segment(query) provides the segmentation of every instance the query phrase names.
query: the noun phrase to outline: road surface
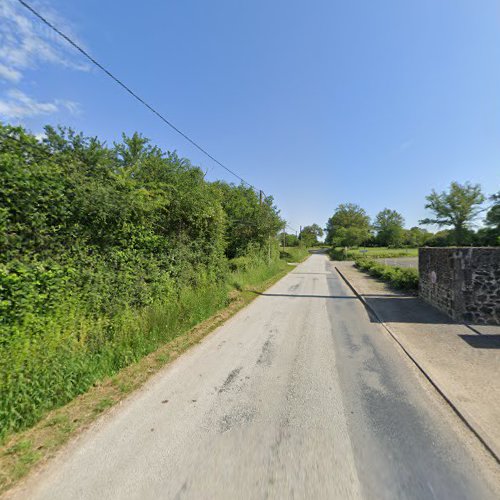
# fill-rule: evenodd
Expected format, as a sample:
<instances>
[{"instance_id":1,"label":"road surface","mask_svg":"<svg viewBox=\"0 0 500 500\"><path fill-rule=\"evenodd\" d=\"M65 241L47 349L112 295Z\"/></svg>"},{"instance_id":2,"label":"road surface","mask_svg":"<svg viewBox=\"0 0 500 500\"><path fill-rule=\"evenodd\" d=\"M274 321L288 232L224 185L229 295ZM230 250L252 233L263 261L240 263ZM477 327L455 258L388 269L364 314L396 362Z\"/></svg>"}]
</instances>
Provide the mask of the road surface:
<instances>
[{"instance_id":1,"label":"road surface","mask_svg":"<svg viewBox=\"0 0 500 500\"><path fill-rule=\"evenodd\" d=\"M452 413L417 372L378 323L372 322L360 302L342 281L325 255L314 255L199 344L153 378L142 390L114 409L16 493L22 498L53 499L242 498L295 498L452 499L495 498L495 494L487 483L485 457Z\"/></svg>"}]
</instances>

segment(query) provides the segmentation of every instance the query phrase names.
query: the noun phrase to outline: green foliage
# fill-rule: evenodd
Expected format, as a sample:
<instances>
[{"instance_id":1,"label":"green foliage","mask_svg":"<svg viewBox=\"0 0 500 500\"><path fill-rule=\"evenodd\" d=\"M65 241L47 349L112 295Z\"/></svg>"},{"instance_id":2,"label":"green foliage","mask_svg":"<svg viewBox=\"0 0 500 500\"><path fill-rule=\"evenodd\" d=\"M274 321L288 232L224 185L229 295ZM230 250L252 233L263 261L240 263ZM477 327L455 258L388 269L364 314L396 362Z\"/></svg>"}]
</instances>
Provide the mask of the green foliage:
<instances>
[{"instance_id":1,"label":"green foliage","mask_svg":"<svg viewBox=\"0 0 500 500\"><path fill-rule=\"evenodd\" d=\"M309 255L309 251L303 245L296 247L286 247L285 250L280 252L280 257L290 263L297 263L301 262Z\"/></svg>"},{"instance_id":2,"label":"green foliage","mask_svg":"<svg viewBox=\"0 0 500 500\"><path fill-rule=\"evenodd\" d=\"M419 227L413 227L408 230L404 230L403 237L403 245L410 247L418 247L425 246L430 239L434 236L428 231Z\"/></svg>"},{"instance_id":3,"label":"green foliage","mask_svg":"<svg viewBox=\"0 0 500 500\"><path fill-rule=\"evenodd\" d=\"M255 244L263 248L268 245L270 240L284 227L284 221L279 217L279 213L271 196L263 197L262 201L252 188L243 186L236 186L222 182L217 182L212 185L218 190L222 205L227 216L227 222L225 234L227 243L226 254L229 258L245 255L249 250L249 246Z\"/></svg>"},{"instance_id":4,"label":"green foliage","mask_svg":"<svg viewBox=\"0 0 500 500\"><path fill-rule=\"evenodd\" d=\"M414 248L401 248L375 247L361 247L354 249L349 249L337 247L329 249L329 254L332 259L341 261L346 260L355 260L361 257L379 258L418 257L418 249Z\"/></svg>"},{"instance_id":5,"label":"green foliage","mask_svg":"<svg viewBox=\"0 0 500 500\"><path fill-rule=\"evenodd\" d=\"M414 268L403 268L384 265L370 258L362 257L358 257L355 261L355 265L360 269L367 272L371 275L381 279L387 282L395 288L410 291L417 291L419 278L418 275L418 270Z\"/></svg>"},{"instance_id":6,"label":"green foliage","mask_svg":"<svg viewBox=\"0 0 500 500\"><path fill-rule=\"evenodd\" d=\"M382 246L398 247L403 243L404 233L404 217L396 211L386 208L378 213L374 221L373 228L377 231L376 242Z\"/></svg>"},{"instance_id":7,"label":"green foliage","mask_svg":"<svg viewBox=\"0 0 500 500\"><path fill-rule=\"evenodd\" d=\"M493 204L487 212L485 222L487 227L479 230L477 235L478 243L482 245L500 245L500 191L496 194L491 196L490 198Z\"/></svg>"},{"instance_id":8,"label":"green foliage","mask_svg":"<svg viewBox=\"0 0 500 500\"><path fill-rule=\"evenodd\" d=\"M245 187L205 181L202 171L175 153L164 153L137 133L110 147L68 129L48 127L42 143L21 128L0 125L0 132L9 134L18 140L0 138L0 434L31 425L48 410L65 403L104 377L135 361L186 330L227 304L230 287L237 279L240 285L275 273L287 265L279 257L277 234L283 223L271 197L260 200L257 194ZM227 256L241 259L229 263Z\"/></svg>"},{"instance_id":9,"label":"green foliage","mask_svg":"<svg viewBox=\"0 0 500 500\"><path fill-rule=\"evenodd\" d=\"M285 233L284 237L286 242L286 246L295 247L295 246L299 246L301 243L299 239L295 234L289 233ZM308 245L303 245L306 246Z\"/></svg>"},{"instance_id":10,"label":"green foliage","mask_svg":"<svg viewBox=\"0 0 500 500\"><path fill-rule=\"evenodd\" d=\"M338 206L333 216L328 220L326 230L327 234L325 239L326 243L336 246L343 246L345 247L356 246L362 243L371 237L370 228L370 220L364 209L352 203L347 203Z\"/></svg>"},{"instance_id":11,"label":"green foliage","mask_svg":"<svg viewBox=\"0 0 500 500\"><path fill-rule=\"evenodd\" d=\"M420 223L427 224L435 224L439 226L450 226L454 229L452 237L453 243L458 245L470 243L467 236L467 230L472 223L481 211L481 205L486 201L479 185L473 185L469 183L462 185L456 182L452 182L448 192L437 193L433 190L431 194L426 197L427 201L425 208L434 212L434 217L421 220Z\"/></svg>"},{"instance_id":12,"label":"green foliage","mask_svg":"<svg viewBox=\"0 0 500 500\"><path fill-rule=\"evenodd\" d=\"M305 247L311 247L316 245L319 243L319 239L324 236L323 230L318 224L313 224L309 226L305 226L302 230L300 234L300 239L302 243Z\"/></svg>"},{"instance_id":13,"label":"green foliage","mask_svg":"<svg viewBox=\"0 0 500 500\"><path fill-rule=\"evenodd\" d=\"M489 227L494 228L500 231L500 191L496 194L491 196L491 201L493 201L493 204L487 213L485 222Z\"/></svg>"}]
</instances>

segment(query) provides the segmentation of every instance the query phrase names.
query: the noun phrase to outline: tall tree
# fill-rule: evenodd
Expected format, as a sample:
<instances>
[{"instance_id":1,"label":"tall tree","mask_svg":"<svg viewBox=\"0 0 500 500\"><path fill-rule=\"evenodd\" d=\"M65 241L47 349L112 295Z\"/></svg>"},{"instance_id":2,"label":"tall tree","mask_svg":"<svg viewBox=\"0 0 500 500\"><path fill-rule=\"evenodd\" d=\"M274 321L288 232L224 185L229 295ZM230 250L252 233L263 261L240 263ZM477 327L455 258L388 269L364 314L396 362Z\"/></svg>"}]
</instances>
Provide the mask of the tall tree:
<instances>
[{"instance_id":1,"label":"tall tree","mask_svg":"<svg viewBox=\"0 0 500 500\"><path fill-rule=\"evenodd\" d=\"M402 244L404 235L404 219L402 215L396 211L386 208L379 212L376 217L373 226L377 233L377 242L383 246L399 246Z\"/></svg>"},{"instance_id":2,"label":"tall tree","mask_svg":"<svg viewBox=\"0 0 500 500\"><path fill-rule=\"evenodd\" d=\"M237 186L220 181L216 181L212 184L220 192L222 205L227 215L227 223L226 238L227 242L226 255L230 258L245 255L251 246L263 248L267 246L270 238L274 238L280 230L284 228L285 223L279 215L279 211L275 205L272 196L267 196L261 201L258 194L252 188L241 185Z\"/></svg>"},{"instance_id":3,"label":"tall tree","mask_svg":"<svg viewBox=\"0 0 500 500\"><path fill-rule=\"evenodd\" d=\"M491 199L494 203L487 213L485 223L490 227L500 232L500 190L499 192L491 196L490 200Z\"/></svg>"},{"instance_id":4,"label":"tall tree","mask_svg":"<svg viewBox=\"0 0 500 500\"><path fill-rule=\"evenodd\" d=\"M476 235L477 241L479 244L487 246L492 245L500 245L500 192L489 197L493 204L489 209L486 215L485 222L486 227L479 229Z\"/></svg>"},{"instance_id":5,"label":"tall tree","mask_svg":"<svg viewBox=\"0 0 500 500\"><path fill-rule=\"evenodd\" d=\"M334 246L355 246L370 238L370 232L371 228L370 223L370 219L364 210L358 204L346 203L338 206L332 217L328 220L326 230L327 234L325 242Z\"/></svg>"},{"instance_id":6,"label":"tall tree","mask_svg":"<svg viewBox=\"0 0 500 500\"><path fill-rule=\"evenodd\" d=\"M319 239L324 235L323 230L320 226L316 224L312 224L303 228L300 234L300 239L303 244L308 247L313 246L317 244Z\"/></svg>"},{"instance_id":7,"label":"tall tree","mask_svg":"<svg viewBox=\"0 0 500 500\"><path fill-rule=\"evenodd\" d=\"M485 201L485 197L482 192L480 185L468 183L462 185L457 182L452 182L448 191L438 193L434 190L426 197L427 201L425 208L431 210L435 216L430 218L425 218L419 222L423 224L435 224L441 227L453 227L453 240L455 244L462 244L466 243L468 233L471 225L480 213L482 211L481 206Z\"/></svg>"}]
</instances>

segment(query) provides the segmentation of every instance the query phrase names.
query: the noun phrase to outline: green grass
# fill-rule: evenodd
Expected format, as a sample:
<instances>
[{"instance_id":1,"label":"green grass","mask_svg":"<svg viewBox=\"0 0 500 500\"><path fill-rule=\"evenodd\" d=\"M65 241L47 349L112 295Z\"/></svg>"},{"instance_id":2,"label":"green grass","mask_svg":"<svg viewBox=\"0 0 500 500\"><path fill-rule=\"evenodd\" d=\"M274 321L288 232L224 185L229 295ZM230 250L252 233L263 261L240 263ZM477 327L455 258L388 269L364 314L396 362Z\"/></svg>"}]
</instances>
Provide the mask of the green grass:
<instances>
[{"instance_id":1,"label":"green grass","mask_svg":"<svg viewBox=\"0 0 500 500\"><path fill-rule=\"evenodd\" d=\"M384 265L370 258L364 257L357 257L355 261L356 267L361 270L388 283L395 288L414 292L418 290L419 277L418 270L414 268L403 268Z\"/></svg>"},{"instance_id":2,"label":"green grass","mask_svg":"<svg viewBox=\"0 0 500 500\"><path fill-rule=\"evenodd\" d=\"M283 258L268 261L266 257L258 256L239 258L225 281L218 283L203 283L194 288L183 288L178 295L161 298L143 308L125 308L112 318L103 316L91 317L82 312L75 301L63 302L60 307L45 319L42 333L30 334L29 330L14 333L7 343L0 344L0 385L2 389L0 400L0 440L9 433L32 426L49 411L65 404L105 378L112 376L124 367L136 362L162 345L183 334L229 304L232 291L256 287L291 267L286 263L302 261L308 254L304 248L288 248ZM97 413L104 411L113 401L102 400L94 407ZM121 387L122 392L127 392L128 387Z\"/></svg>"},{"instance_id":3,"label":"green grass","mask_svg":"<svg viewBox=\"0 0 500 500\"><path fill-rule=\"evenodd\" d=\"M285 247L285 250L280 252L280 258L288 262L293 262L298 263L303 261L306 257L310 255L309 250L303 247Z\"/></svg>"},{"instance_id":4,"label":"green grass","mask_svg":"<svg viewBox=\"0 0 500 500\"><path fill-rule=\"evenodd\" d=\"M386 258L409 257L418 257L418 248L399 248L377 247L364 247L350 248L346 250L343 248L337 247L335 248L331 248L329 252L330 257L334 260L355 260L357 257L364 256L372 258Z\"/></svg>"},{"instance_id":5,"label":"green grass","mask_svg":"<svg viewBox=\"0 0 500 500\"><path fill-rule=\"evenodd\" d=\"M125 308L113 317L90 317L82 313L76 303L63 303L60 309L45 320L46 328L42 334L30 335L28 330L13 335L11 339L0 347L0 383L2 390L0 401L0 438L8 432L28 427L37 422L47 411L66 403L105 377L109 376L153 351L159 346L181 334L226 305L228 301L228 283L213 284L207 283L195 288L184 288L177 296L159 300L141 309ZM104 401L95 411L102 411L105 407Z\"/></svg>"},{"instance_id":6,"label":"green grass","mask_svg":"<svg viewBox=\"0 0 500 500\"><path fill-rule=\"evenodd\" d=\"M56 451L74 435L89 425L111 406L122 400L131 392L142 386L149 377L216 328L250 302L294 267L287 264L290 259L298 263L309 255L305 249L293 249L286 258L279 261L253 263L248 270L231 273L229 281L237 279L243 291L238 291L227 282L224 297L229 304L183 333L170 331L164 338L169 336L171 340L165 342L161 341L158 348L122 369L115 371L110 377L102 376L92 384L80 395L72 398L64 406L53 401L53 409L44 413L39 422L33 425L23 425L19 431L11 430L0 444L0 495L15 484L42 461L53 456ZM154 314L158 322L165 316ZM185 324L178 317L176 326ZM148 331L142 331L142 337L148 337ZM81 367L89 369L91 365Z\"/></svg>"},{"instance_id":7,"label":"green grass","mask_svg":"<svg viewBox=\"0 0 500 500\"><path fill-rule=\"evenodd\" d=\"M238 267L232 272L229 282L230 286L238 290L242 290L246 287L253 286L266 281L278 273L287 269L289 263L297 263L303 261L309 254L308 250L302 247L285 247L285 251L280 251L280 259L272 260L269 264L266 259L260 260L248 261L244 258L234 259L239 261Z\"/></svg>"}]
</instances>

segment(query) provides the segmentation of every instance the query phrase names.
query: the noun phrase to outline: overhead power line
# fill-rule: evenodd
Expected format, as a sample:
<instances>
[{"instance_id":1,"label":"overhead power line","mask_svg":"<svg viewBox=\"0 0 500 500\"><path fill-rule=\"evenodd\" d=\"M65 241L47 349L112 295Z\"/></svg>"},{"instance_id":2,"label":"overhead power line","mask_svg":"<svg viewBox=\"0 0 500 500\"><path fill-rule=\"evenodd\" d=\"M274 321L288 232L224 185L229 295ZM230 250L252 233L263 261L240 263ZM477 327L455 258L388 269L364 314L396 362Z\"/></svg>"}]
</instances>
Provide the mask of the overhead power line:
<instances>
[{"instance_id":1,"label":"overhead power line","mask_svg":"<svg viewBox=\"0 0 500 500\"><path fill-rule=\"evenodd\" d=\"M81 47L67 35L61 31L30 5L23 0L18 0L18 2L65 40L114 81L138 101L158 117L166 124L218 165L237 178L242 182L256 191L260 191L258 189L235 172L219 161L185 133L178 128L153 107L137 94L129 87L95 59L85 50Z\"/></svg>"},{"instance_id":2,"label":"overhead power line","mask_svg":"<svg viewBox=\"0 0 500 500\"><path fill-rule=\"evenodd\" d=\"M2 131L0 131L0 139L7 139L13 141L17 143L23 147L27 147L31 150L37 155L41 158L42 157L45 159L53 159L54 157L52 153L45 148L39 143L30 143L21 139L21 138ZM261 224L254 222L250 222L246 220L241 219L237 220L230 220L231 223L238 224L254 225L256 226ZM298 231L287 223L286 222L286 227L296 232Z\"/></svg>"}]
</instances>

